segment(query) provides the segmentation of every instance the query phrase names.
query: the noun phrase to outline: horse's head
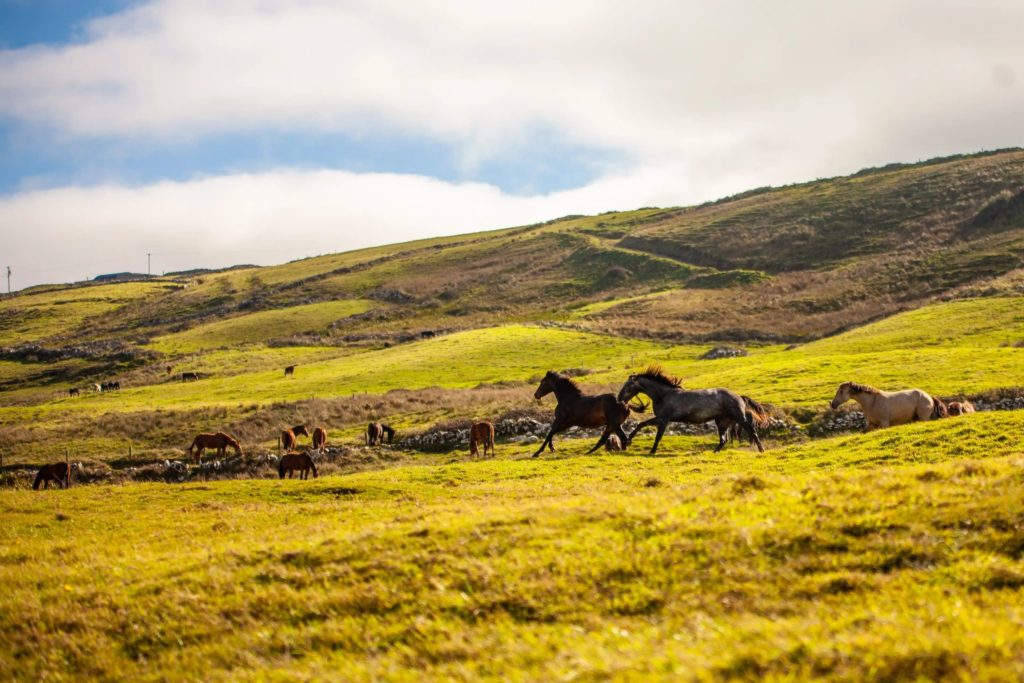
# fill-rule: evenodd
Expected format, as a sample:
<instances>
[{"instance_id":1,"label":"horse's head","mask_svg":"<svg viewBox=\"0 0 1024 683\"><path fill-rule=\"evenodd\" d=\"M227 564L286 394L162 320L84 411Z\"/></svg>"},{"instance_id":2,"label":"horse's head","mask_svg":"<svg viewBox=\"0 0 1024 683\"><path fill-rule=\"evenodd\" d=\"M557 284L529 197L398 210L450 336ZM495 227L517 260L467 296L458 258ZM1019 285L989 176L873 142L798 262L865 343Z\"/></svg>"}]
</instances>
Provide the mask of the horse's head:
<instances>
[{"instance_id":1,"label":"horse's head","mask_svg":"<svg viewBox=\"0 0 1024 683\"><path fill-rule=\"evenodd\" d=\"M300 435L305 436L309 436L306 425L302 424L304 425L299 425L295 426L292 430L295 436L299 436Z\"/></svg>"},{"instance_id":2,"label":"horse's head","mask_svg":"<svg viewBox=\"0 0 1024 683\"><path fill-rule=\"evenodd\" d=\"M643 392L643 389L639 382L638 376L635 374L630 375L620 390L617 397L618 401L623 402L627 402L639 393Z\"/></svg>"},{"instance_id":3,"label":"horse's head","mask_svg":"<svg viewBox=\"0 0 1024 683\"><path fill-rule=\"evenodd\" d=\"M555 386L555 381L558 375L553 371L548 371L541 381L534 395L535 399L539 400L554 390Z\"/></svg>"},{"instance_id":4,"label":"horse's head","mask_svg":"<svg viewBox=\"0 0 1024 683\"><path fill-rule=\"evenodd\" d=\"M839 387L835 395L830 404L831 409L835 410L842 404L851 399L852 395L852 382L844 382Z\"/></svg>"}]
</instances>

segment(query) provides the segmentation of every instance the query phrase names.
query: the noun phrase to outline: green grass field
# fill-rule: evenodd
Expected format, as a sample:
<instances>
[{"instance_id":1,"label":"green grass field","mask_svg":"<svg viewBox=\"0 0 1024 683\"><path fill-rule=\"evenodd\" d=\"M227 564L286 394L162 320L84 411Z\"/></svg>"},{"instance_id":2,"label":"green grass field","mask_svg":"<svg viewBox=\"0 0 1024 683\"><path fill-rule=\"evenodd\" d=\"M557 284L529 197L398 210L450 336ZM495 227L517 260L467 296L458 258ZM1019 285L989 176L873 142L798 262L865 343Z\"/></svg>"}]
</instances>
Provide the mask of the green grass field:
<instances>
[{"instance_id":1,"label":"green grass field","mask_svg":"<svg viewBox=\"0 0 1024 683\"><path fill-rule=\"evenodd\" d=\"M1002 680L1024 676L1024 609L1021 605L1024 479L1016 438L1024 424L1019 414L980 415L757 453L740 448L713 455L705 442L681 437L668 439L662 457L580 456L583 443L570 443L557 459L521 460L512 452L495 461L408 467L314 480L215 482L177 486L78 487L66 492L5 491L0 501L6 522L0 529L0 676L7 680L65 677L233 680L331 678L341 675L347 680L598 679L612 678L782 680L825 677L849 680Z\"/></svg>"},{"instance_id":2,"label":"green grass field","mask_svg":"<svg viewBox=\"0 0 1024 683\"><path fill-rule=\"evenodd\" d=\"M272 339L296 335L324 333L329 324L371 309L372 301L331 301L257 312L196 326L184 331L156 338L151 345L154 350L171 354L189 353L209 349L232 347L268 341Z\"/></svg>"}]
</instances>

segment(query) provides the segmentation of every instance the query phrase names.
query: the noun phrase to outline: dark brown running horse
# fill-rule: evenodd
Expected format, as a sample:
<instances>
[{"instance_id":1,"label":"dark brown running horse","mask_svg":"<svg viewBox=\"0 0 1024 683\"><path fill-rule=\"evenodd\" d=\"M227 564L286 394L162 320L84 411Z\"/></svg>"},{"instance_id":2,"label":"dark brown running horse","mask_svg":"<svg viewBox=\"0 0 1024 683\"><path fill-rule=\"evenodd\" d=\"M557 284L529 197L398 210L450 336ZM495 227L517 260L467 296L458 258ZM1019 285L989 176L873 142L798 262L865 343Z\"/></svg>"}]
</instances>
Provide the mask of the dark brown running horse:
<instances>
[{"instance_id":1,"label":"dark brown running horse","mask_svg":"<svg viewBox=\"0 0 1024 683\"><path fill-rule=\"evenodd\" d=\"M300 472L300 479L307 479L311 470L314 478L318 477L318 471L311 457L306 453L293 452L283 455L280 460L278 469L279 473L279 478L284 479L286 471L289 479L293 477L293 472L297 470Z\"/></svg>"},{"instance_id":2,"label":"dark brown running horse","mask_svg":"<svg viewBox=\"0 0 1024 683\"><path fill-rule=\"evenodd\" d=\"M228 447L233 448L236 452L236 454L241 455L241 449L238 441L226 433L220 432L216 433L203 433L196 436L187 451L191 456L194 450L195 452L194 456L197 461L201 461L202 452L207 448L216 448L218 456L223 456Z\"/></svg>"},{"instance_id":3,"label":"dark brown running horse","mask_svg":"<svg viewBox=\"0 0 1024 683\"><path fill-rule=\"evenodd\" d=\"M282 430L281 437L282 446L285 451L291 451L295 449L297 445L297 436L309 436L307 429L305 425L297 425L290 429Z\"/></svg>"},{"instance_id":4,"label":"dark brown running horse","mask_svg":"<svg viewBox=\"0 0 1024 683\"><path fill-rule=\"evenodd\" d=\"M317 452L322 452L325 446L327 439L327 435L326 431L323 427L317 426L312 433L312 446Z\"/></svg>"},{"instance_id":5,"label":"dark brown running horse","mask_svg":"<svg viewBox=\"0 0 1024 683\"><path fill-rule=\"evenodd\" d=\"M531 457L538 457L546 447L554 451L552 440L554 435L574 426L586 428L605 427L599 440L587 453L592 453L605 444L611 434L617 434L622 444L629 443L621 426L632 412L642 412L647 409L645 405L633 406L619 400L612 394L605 394L594 396L585 396L582 391L570 377L550 370L541 381L534 395L537 400L550 393L554 393L557 401L554 418L548 433L541 446Z\"/></svg>"},{"instance_id":6,"label":"dark brown running horse","mask_svg":"<svg viewBox=\"0 0 1024 683\"><path fill-rule=\"evenodd\" d=\"M47 490L51 481L55 482L63 488L68 488L70 484L71 465L67 463L53 463L41 467L38 472L33 484L33 489L38 490L43 483Z\"/></svg>"},{"instance_id":7,"label":"dark brown running horse","mask_svg":"<svg viewBox=\"0 0 1024 683\"><path fill-rule=\"evenodd\" d=\"M476 456L480 455L479 450L482 445L483 457L487 458L487 452L489 447L492 458L494 455L494 440L495 432L493 424L486 421L472 424L470 431L470 446L471 456Z\"/></svg>"}]
</instances>

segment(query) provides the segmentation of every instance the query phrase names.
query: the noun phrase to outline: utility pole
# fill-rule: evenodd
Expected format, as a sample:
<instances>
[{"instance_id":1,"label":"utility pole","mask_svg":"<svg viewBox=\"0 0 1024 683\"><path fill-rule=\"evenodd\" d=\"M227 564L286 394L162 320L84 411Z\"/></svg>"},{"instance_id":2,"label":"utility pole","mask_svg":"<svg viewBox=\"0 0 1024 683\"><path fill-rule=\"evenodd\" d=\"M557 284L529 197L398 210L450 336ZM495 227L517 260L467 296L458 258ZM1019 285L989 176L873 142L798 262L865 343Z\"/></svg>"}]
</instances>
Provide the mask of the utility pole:
<instances>
[{"instance_id":1,"label":"utility pole","mask_svg":"<svg viewBox=\"0 0 1024 683\"><path fill-rule=\"evenodd\" d=\"M147 252L147 275L151 275L151 253Z\"/></svg>"}]
</instances>

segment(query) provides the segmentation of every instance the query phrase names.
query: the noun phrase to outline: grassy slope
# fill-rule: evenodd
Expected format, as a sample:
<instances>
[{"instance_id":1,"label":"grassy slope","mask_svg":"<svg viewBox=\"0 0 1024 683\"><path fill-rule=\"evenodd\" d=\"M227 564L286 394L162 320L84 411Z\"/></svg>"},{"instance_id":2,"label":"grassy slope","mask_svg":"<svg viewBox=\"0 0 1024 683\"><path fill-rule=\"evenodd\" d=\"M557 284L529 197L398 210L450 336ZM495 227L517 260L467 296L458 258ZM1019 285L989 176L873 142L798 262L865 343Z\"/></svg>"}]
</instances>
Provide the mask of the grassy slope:
<instances>
[{"instance_id":1,"label":"grassy slope","mask_svg":"<svg viewBox=\"0 0 1024 683\"><path fill-rule=\"evenodd\" d=\"M79 287L52 289L24 294L16 297L0 299L0 346L4 346L39 340L66 333L80 327L88 326L95 319L109 315L126 304L158 294L175 285L163 280Z\"/></svg>"},{"instance_id":2,"label":"grassy slope","mask_svg":"<svg viewBox=\"0 0 1024 683\"><path fill-rule=\"evenodd\" d=\"M1011 435L1024 427L1024 414L980 414L963 419L827 440L758 455L743 449L712 456L704 443L672 437L660 458L613 456L551 460L511 460L396 469L309 481L241 481L179 486L78 487L63 493L4 492L0 502L6 522L0 529L0 678L33 680L56 674L92 677L246 679L278 674L294 678L345 675L346 679L599 678L626 674L667 680L733 677L748 680L828 676L845 679L1003 679L1024 676L1024 612L1017 594L1024 582L1021 461Z\"/></svg>"},{"instance_id":3,"label":"grassy slope","mask_svg":"<svg viewBox=\"0 0 1024 683\"><path fill-rule=\"evenodd\" d=\"M533 381L547 369L584 368L592 372L580 380L593 391L617 388L630 371L658 362L693 388L724 386L775 404L824 409L839 383L850 379L890 389L917 386L939 396L971 394L1017 385L1024 369L1024 350L1010 344L1024 336L1024 298L1003 297L944 303L913 311L831 338L788 350L775 346L755 348L750 356L710 361L698 359L707 346L681 346L589 334L569 330L514 325L462 332L385 349L360 352L344 349L223 350L173 367L213 372L210 378L185 384L173 381L127 388L118 393L54 399L52 388L32 396L7 391L8 405L0 408L0 446L6 450L8 462L38 461L40 449L61 451L69 438L90 458L119 458L129 437L139 449L177 448L183 437L175 432L147 437L136 430L119 434L116 416L157 410L184 415L186 410L216 409L220 426L243 418L256 407L308 399L378 394L395 389L466 388L483 384ZM395 405L383 416L408 428L454 417L448 406L432 411ZM505 395L495 409L522 408L532 405L532 386L523 386ZM82 422L96 417L113 426L106 439L83 441ZM350 437L361 427L362 415L345 420L339 414L328 425L333 433ZM301 363L294 378L283 378L281 368L287 360ZM260 436L256 443L274 442L276 426ZM469 405L463 406L470 416L480 414ZM23 429L31 422L35 431L29 436ZM204 419L203 428L218 427ZM174 457L173 450L160 457Z\"/></svg>"},{"instance_id":4,"label":"grassy slope","mask_svg":"<svg viewBox=\"0 0 1024 683\"><path fill-rule=\"evenodd\" d=\"M184 331L155 338L151 346L154 350L171 354L192 352L207 349L230 347L267 341L279 337L286 337L304 333L315 334L325 332L328 325L371 308L373 302L341 300L256 312L194 327Z\"/></svg>"}]
</instances>

